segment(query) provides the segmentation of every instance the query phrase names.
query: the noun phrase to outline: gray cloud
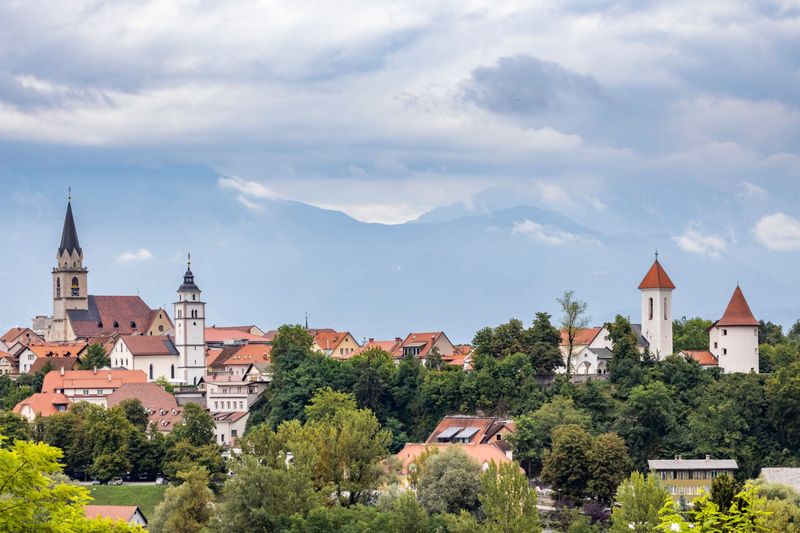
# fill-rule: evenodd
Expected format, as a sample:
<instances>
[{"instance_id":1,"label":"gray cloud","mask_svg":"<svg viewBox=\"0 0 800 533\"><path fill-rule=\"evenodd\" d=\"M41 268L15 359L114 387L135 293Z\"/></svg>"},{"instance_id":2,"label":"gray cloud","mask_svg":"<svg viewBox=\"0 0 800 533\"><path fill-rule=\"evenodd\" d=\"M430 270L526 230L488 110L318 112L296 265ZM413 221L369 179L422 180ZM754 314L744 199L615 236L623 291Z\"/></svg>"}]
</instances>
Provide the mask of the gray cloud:
<instances>
[{"instance_id":1,"label":"gray cloud","mask_svg":"<svg viewBox=\"0 0 800 533\"><path fill-rule=\"evenodd\" d=\"M518 55L500 58L495 65L487 67L478 67L472 71L471 78L465 85L466 97L478 105L496 113L513 114L532 114L559 107L567 98L605 99L604 91L594 77L569 71L556 63L542 60L532 56Z\"/></svg>"}]
</instances>

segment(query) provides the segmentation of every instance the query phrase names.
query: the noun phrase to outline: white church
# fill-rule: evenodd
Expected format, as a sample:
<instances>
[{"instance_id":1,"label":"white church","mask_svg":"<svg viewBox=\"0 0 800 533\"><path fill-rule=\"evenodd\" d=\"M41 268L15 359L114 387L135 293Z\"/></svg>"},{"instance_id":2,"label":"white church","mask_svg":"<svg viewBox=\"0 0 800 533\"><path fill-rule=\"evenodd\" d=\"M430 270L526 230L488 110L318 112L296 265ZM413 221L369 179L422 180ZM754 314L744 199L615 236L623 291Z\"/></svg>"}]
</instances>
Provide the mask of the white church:
<instances>
[{"instance_id":1,"label":"white church","mask_svg":"<svg viewBox=\"0 0 800 533\"><path fill-rule=\"evenodd\" d=\"M738 283L721 318L714 323L709 330L709 350L682 350L679 354L696 359L703 367L718 367L725 373L759 372L759 347L758 342L759 322L754 316ZM646 349L658 359L674 353L673 344L672 292L676 288L657 257L638 287L641 294L641 323L631 325L638 338L638 348L643 354ZM612 342L608 331L604 326L582 329L577 333L571 359L573 374L605 374L612 355ZM562 332L561 349L566 361L568 348L565 332Z\"/></svg>"},{"instance_id":2,"label":"white church","mask_svg":"<svg viewBox=\"0 0 800 533\"><path fill-rule=\"evenodd\" d=\"M195 282L190 259L182 283L177 291L178 299L173 305L174 326L166 310L150 308L139 296L97 296L88 294L88 269L83 266L83 256L69 198L56 265L52 272L53 280L53 317L48 320L45 335L49 342L63 342L79 340L104 343L113 341L113 346L109 352L112 367L144 371L151 382L163 377L170 383L196 385L205 374L205 303L200 299L201 291Z\"/></svg>"}]
</instances>

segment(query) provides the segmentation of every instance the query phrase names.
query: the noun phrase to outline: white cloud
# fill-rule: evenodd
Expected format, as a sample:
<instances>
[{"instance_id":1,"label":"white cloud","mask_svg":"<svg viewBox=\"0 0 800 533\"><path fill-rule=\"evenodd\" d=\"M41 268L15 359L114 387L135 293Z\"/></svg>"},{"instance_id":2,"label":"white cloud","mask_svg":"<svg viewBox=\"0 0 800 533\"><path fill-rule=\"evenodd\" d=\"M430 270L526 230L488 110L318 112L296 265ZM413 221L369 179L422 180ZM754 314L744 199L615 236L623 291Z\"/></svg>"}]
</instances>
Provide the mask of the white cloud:
<instances>
[{"instance_id":1,"label":"white cloud","mask_svg":"<svg viewBox=\"0 0 800 533\"><path fill-rule=\"evenodd\" d=\"M596 197L586 195L584 198L591 206L597 210L603 210L607 209L607 205L603 201Z\"/></svg>"},{"instance_id":2,"label":"white cloud","mask_svg":"<svg viewBox=\"0 0 800 533\"><path fill-rule=\"evenodd\" d=\"M237 200L248 209L257 211L265 209L263 205L256 200L265 199L278 199L277 195L263 184L255 181L248 181L238 178L221 176L218 180L218 186L222 189L231 189L239 192Z\"/></svg>"},{"instance_id":3,"label":"white cloud","mask_svg":"<svg viewBox=\"0 0 800 533\"><path fill-rule=\"evenodd\" d=\"M717 235L711 234L704 234L691 226L681 235L673 236L673 239L681 249L687 252L712 257L719 257L721 253L725 251L727 247L727 243L725 239Z\"/></svg>"},{"instance_id":4,"label":"white cloud","mask_svg":"<svg viewBox=\"0 0 800 533\"><path fill-rule=\"evenodd\" d=\"M117 256L117 261L125 263L130 262L134 262L150 260L153 255L150 251L144 248L142 248L136 251L126 251Z\"/></svg>"},{"instance_id":5,"label":"white cloud","mask_svg":"<svg viewBox=\"0 0 800 533\"><path fill-rule=\"evenodd\" d=\"M776 213L761 218L755 225L754 232L756 238L762 245L771 250L780 251L795 251L800 250L800 220L783 213Z\"/></svg>"},{"instance_id":6,"label":"white cloud","mask_svg":"<svg viewBox=\"0 0 800 533\"><path fill-rule=\"evenodd\" d=\"M756 199L761 199L766 198L768 194L766 190L763 188L750 182L742 182L742 188L741 195L747 198Z\"/></svg>"},{"instance_id":7,"label":"white cloud","mask_svg":"<svg viewBox=\"0 0 800 533\"><path fill-rule=\"evenodd\" d=\"M513 222L512 234L525 236L546 244L553 245L562 245L579 240L579 237L575 234L560 230L551 226L543 225L532 221L528 219L524 219L523 221Z\"/></svg>"},{"instance_id":8,"label":"white cloud","mask_svg":"<svg viewBox=\"0 0 800 533\"><path fill-rule=\"evenodd\" d=\"M540 197L544 204L546 204L558 209L562 209L572 204L572 200L566 189L557 184L545 182L536 182L534 186L537 193Z\"/></svg>"}]
</instances>

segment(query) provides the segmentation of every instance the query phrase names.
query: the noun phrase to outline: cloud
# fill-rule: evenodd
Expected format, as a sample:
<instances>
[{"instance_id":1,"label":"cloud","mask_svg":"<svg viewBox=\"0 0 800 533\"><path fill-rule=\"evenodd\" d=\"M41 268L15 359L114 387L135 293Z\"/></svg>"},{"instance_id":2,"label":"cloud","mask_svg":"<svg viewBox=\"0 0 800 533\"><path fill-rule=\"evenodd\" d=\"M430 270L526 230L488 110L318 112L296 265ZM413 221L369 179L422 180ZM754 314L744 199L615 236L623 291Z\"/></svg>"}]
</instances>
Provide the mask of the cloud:
<instances>
[{"instance_id":1,"label":"cloud","mask_svg":"<svg viewBox=\"0 0 800 533\"><path fill-rule=\"evenodd\" d=\"M593 77L569 71L558 64L527 55L518 55L499 59L495 65L479 67L472 71L471 78L465 85L466 98L478 105L493 112L507 114L534 114L541 111L559 107L567 97L590 98L595 99L603 97L603 89Z\"/></svg>"},{"instance_id":2,"label":"cloud","mask_svg":"<svg viewBox=\"0 0 800 533\"><path fill-rule=\"evenodd\" d=\"M144 248L142 248L136 251L126 251L117 256L116 261L125 263L144 261L150 260L153 256L152 252Z\"/></svg>"},{"instance_id":3,"label":"cloud","mask_svg":"<svg viewBox=\"0 0 800 533\"><path fill-rule=\"evenodd\" d=\"M222 189L231 189L238 192L237 200L248 209L256 211L263 210L265 206L257 200L272 199L278 199L277 195L263 184L255 181L247 181L234 177L219 176L218 181L218 186Z\"/></svg>"},{"instance_id":4,"label":"cloud","mask_svg":"<svg viewBox=\"0 0 800 533\"><path fill-rule=\"evenodd\" d=\"M679 247L686 252L713 257L719 257L721 253L725 251L727 247L727 243L724 238L713 234L704 234L691 226L681 235L672 237Z\"/></svg>"},{"instance_id":5,"label":"cloud","mask_svg":"<svg viewBox=\"0 0 800 533\"><path fill-rule=\"evenodd\" d=\"M605 210L608 206L603 201L596 197L586 195L584 198L594 209L599 210Z\"/></svg>"},{"instance_id":6,"label":"cloud","mask_svg":"<svg viewBox=\"0 0 800 533\"><path fill-rule=\"evenodd\" d=\"M532 221L528 219L513 223L512 234L524 236L543 243L557 246L562 245L579 240L579 236L569 232L563 231L548 225L543 225Z\"/></svg>"},{"instance_id":7,"label":"cloud","mask_svg":"<svg viewBox=\"0 0 800 533\"><path fill-rule=\"evenodd\" d=\"M756 224L753 230L756 238L762 245L771 250L778 251L795 251L800 250L800 220L780 212L762 217Z\"/></svg>"},{"instance_id":8,"label":"cloud","mask_svg":"<svg viewBox=\"0 0 800 533\"><path fill-rule=\"evenodd\" d=\"M756 199L762 199L768 197L768 192L763 188L759 186L749 182L744 182L741 184L742 188L741 195L747 198Z\"/></svg>"}]
</instances>

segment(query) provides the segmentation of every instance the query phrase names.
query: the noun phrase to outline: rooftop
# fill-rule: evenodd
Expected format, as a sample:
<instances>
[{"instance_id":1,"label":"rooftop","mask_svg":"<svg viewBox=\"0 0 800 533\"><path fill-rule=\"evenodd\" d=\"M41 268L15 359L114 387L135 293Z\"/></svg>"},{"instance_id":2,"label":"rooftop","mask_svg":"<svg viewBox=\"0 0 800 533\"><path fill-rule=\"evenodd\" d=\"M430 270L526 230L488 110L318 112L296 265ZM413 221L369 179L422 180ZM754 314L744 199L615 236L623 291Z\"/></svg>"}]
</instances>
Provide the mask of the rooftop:
<instances>
[{"instance_id":1,"label":"rooftop","mask_svg":"<svg viewBox=\"0 0 800 533\"><path fill-rule=\"evenodd\" d=\"M708 470L712 469L721 470L734 470L739 469L736 461L732 459L713 459L709 458L703 459L687 459L677 458L679 459L648 460L648 467L652 470Z\"/></svg>"}]
</instances>

